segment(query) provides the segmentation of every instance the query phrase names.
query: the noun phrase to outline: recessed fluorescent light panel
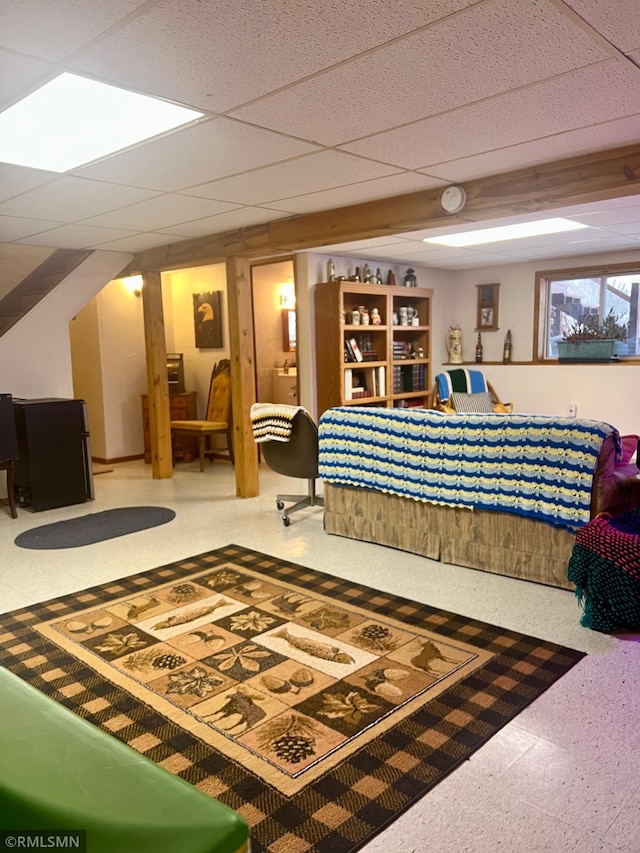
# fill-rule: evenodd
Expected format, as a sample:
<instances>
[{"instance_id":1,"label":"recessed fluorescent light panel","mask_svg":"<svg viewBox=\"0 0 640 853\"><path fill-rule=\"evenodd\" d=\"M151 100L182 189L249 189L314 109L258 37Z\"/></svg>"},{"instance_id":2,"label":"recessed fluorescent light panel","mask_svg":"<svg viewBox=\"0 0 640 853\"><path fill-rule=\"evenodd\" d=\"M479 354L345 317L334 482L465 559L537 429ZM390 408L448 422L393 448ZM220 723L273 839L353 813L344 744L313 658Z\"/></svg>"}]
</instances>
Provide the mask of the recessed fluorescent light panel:
<instances>
[{"instance_id":1,"label":"recessed fluorescent light panel","mask_svg":"<svg viewBox=\"0 0 640 853\"><path fill-rule=\"evenodd\" d=\"M0 114L0 161L13 164L57 172L64 172L115 152L192 121L202 116L201 112L68 73L64 73Z\"/></svg>"},{"instance_id":2,"label":"recessed fluorescent light panel","mask_svg":"<svg viewBox=\"0 0 640 853\"><path fill-rule=\"evenodd\" d=\"M548 219L471 231L423 239L424 242L454 247L464 247L556 233L565 232L587 228L586 225L562 218L551 218Z\"/></svg>"}]
</instances>

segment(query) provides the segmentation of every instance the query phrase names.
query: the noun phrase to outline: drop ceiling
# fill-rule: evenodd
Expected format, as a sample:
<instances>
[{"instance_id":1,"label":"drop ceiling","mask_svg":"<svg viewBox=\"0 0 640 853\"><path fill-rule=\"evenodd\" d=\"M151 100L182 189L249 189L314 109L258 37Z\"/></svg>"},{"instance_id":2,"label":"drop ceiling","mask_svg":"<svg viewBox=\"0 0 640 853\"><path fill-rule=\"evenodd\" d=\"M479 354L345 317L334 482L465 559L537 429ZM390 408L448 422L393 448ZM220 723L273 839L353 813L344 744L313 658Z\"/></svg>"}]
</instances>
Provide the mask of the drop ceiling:
<instances>
[{"instance_id":1,"label":"drop ceiling","mask_svg":"<svg viewBox=\"0 0 640 853\"><path fill-rule=\"evenodd\" d=\"M399 0L271 0L217 0L97 0L79 5L76 0L0 0L0 111L65 70L174 101L205 112L197 123L61 175L0 163L0 243L55 248L85 248L132 252L297 215L458 183L568 157L640 143L640 12L637 0ZM457 249L426 245L421 238L443 232L439 229L328 247L326 251L384 261L454 269L640 248L640 195L553 211L591 226L576 233Z\"/></svg>"}]
</instances>

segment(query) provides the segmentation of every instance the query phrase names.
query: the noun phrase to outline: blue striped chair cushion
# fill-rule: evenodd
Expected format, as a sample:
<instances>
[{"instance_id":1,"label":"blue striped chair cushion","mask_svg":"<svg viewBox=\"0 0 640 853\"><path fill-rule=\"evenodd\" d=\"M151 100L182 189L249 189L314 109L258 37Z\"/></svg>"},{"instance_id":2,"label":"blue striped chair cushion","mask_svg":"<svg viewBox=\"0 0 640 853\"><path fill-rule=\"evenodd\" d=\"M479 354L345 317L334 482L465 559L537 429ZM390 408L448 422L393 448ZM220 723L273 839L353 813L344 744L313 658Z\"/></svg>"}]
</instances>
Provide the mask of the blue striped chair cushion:
<instances>
[{"instance_id":1,"label":"blue striped chair cushion","mask_svg":"<svg viewBox=\"0 0 640 853\"><path fill-rule=\"evenodd\" d=\"M451 402L456 413L493 413L493 407L490 393L470 393L452 392L451 397Z\"/></svg>"}]
</instances>

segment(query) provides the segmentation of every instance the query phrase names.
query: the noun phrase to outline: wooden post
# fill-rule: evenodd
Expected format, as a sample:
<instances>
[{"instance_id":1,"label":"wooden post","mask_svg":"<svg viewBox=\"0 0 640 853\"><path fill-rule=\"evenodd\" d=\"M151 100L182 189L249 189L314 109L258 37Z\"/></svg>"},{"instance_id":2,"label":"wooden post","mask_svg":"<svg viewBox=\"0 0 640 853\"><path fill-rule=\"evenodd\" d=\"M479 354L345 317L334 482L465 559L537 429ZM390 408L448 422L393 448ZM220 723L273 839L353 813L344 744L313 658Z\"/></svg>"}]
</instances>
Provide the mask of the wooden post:
<instances>
[{"instance_id":1,"label":"wooden post","mask_svg":"<svg viewBox=\"0 0 640 853\"><path fill-rule=\"evenodd\" d=\"M248 259L244 257L231 257L226 260L227 290L229 309L230 357L231 365L233 422L236 483L236 496L245 498L256 497L259 493L257 448L253 438L250 420L250 407L256 399L255 352L250 267Z\"/></svg>"},{"instance_id":2,"label":"wooden post","mask_svg":"<svg viewBox=\"0 0 640 853\"><path fill-rule=\"evenodd\" d=\"M162 298L161 273L156 271L143 273L143 288L142 288L149 411L149 426L152 462L152 475L154 479L172 478L172 458L168 379L166 359L166 348Z\"/></svg>"}]
</instances>

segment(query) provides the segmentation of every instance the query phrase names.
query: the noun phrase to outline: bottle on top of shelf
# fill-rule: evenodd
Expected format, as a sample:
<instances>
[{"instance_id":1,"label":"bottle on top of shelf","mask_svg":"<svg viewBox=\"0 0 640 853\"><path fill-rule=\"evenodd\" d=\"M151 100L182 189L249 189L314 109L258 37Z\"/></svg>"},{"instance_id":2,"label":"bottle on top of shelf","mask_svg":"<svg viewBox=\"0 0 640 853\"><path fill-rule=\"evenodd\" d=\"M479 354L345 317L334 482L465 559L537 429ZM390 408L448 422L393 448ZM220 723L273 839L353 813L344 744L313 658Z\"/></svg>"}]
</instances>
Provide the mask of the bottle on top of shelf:
<instances>
[{"instance_id":1,"label":"bottle on top of shelf","mask_svg":"<svg viewBox=\"0 0 640 853\"><path fill-rule=\"evenodd\" d=\"M327 281L336 281L336 276L335 265L332 259L329 259L327 266Z\"/></svg>"},{"instance_id":2,"label":"bottle on top of shelf","mask_svg":"<svg viewBox=\"0 0 640 853\"><path fill-rule=\"evenodd\" d=\"M512 355L512 338L510 328L505 337L503 353L503 363L510 363Z\"/></svg>"}]
</instances>

